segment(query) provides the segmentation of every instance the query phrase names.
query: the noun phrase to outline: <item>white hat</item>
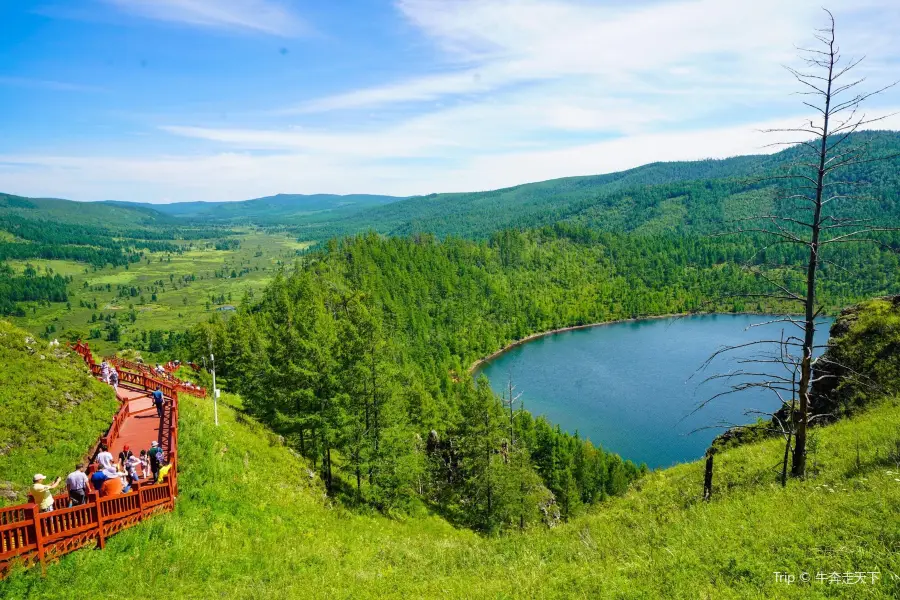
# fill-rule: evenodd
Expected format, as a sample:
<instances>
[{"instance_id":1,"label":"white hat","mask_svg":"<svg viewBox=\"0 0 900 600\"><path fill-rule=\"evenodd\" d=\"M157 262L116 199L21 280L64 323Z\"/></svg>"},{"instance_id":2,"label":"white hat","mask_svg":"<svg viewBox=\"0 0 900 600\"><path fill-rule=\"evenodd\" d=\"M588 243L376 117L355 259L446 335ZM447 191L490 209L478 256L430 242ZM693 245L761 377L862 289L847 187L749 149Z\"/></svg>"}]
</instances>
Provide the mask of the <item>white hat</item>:
<instances>
[{"instance_id":1,"label":"white hat","mask_svg":"<svg viewBox=\"0 0 900 600\"><path fill-rule=\"evenodd\" d=\"M158 446L158 442L155 440L151 442L151 447L156 447Z\"/></svg>"},{"instance_id":2,"label":"white hat","mask_svg":"<svg viewBox=\"0 0 900 600\"><path fill-rule=\"evenodd\" d=\"M47 478L42 474L38 474L40 473L34 475L33 480L34 482L38 482L43 480Z\"/></svg>"}]
</instances>

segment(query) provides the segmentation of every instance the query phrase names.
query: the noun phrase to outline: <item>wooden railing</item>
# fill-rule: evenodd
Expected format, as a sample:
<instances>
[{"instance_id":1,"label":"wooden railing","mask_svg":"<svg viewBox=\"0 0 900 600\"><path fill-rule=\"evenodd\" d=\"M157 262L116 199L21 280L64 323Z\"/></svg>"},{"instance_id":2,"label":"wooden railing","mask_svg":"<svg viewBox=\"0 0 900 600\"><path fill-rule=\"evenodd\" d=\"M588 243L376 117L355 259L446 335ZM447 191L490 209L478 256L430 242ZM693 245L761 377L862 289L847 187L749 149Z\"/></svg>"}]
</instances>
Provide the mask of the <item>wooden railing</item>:
<instances>
[{"instance_id":1,"label":"wooden railing","mask_svg":"<svg viewBox=\"0 0 900 600\"><path fill-rule=\"evenodd\" d=\"M166 392L166 388L198 397L206 397L206 391L203 387L189 386L181 380L168 373L160 374L147 365L116 357L109 357L104 360L118 369L120 382L135 383L135 378L130 376L139 375L144 378L139 385L147 389L155 385L163 388L164 395L170 395Z\"/></svg>"},{"instance_id":2,"label":"wooden railing","mask_svg":"<svg viewBox=\"0 0 900 600\"><path fill-rule=\"evenodd\" d=\"M34 502L0 509L0 578L4 577L16 563L26 566L40 563L44 570L48 562L68 553L94 543L103 549L107 538L156 514L173 510L178 488L177 440L178 436L178 391L171 389L170 402L161 429L163 439L161 444L167 452L170 470L162 483L136 482L129 493L101 498L96 492L90 493L86 504L69 507L68 494L55 495L55 506L64 506L43 514ZM116 414L108 431L98 442L110 445L115 442L121 426L129 416L128 402L124 402ZM80 342L71 347L86 360L93 373L99 374L99 366L95 364L89 348ZM136 378L133 384L146 387L147 379Z\"/></svg>"}]
</instances>

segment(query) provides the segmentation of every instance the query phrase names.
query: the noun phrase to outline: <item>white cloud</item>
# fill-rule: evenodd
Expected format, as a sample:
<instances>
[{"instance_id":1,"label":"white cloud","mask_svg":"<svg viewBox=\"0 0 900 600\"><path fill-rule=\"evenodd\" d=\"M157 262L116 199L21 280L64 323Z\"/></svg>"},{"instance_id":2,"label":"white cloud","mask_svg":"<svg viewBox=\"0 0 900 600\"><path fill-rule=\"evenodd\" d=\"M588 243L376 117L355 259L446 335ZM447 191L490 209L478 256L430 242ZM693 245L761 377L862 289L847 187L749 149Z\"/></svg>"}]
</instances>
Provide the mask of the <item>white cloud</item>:
<instances>
[{"instance_id":1,"label":"white cloud","mask_svg":"<svg viewBox=\"0 0 900 600\"><path fill-rule=\"evenodd\" d=\"M759 129L797 125L801 117L722 127L658 133L649 132L599 142L571 145L555 149L513 149L499 153L474 153L453 162L412 166L403 161L376 161L354 152L344 153L337 146L328 151L321 150L268 155L228 152L204 156L125 157L115 156L50 156L0 155L0 189L25 195L58 196L84 200L107 198L148 201L239 200L281 192L302 193L375 193L411 195L439 192L485 190L558 177L612 172L656 161L722 158L736 155L773 152L778 148L765 148L765 144L791 138L760 134ZM900 129L900 115L878 124L885 129Z\"/></svg>"},{"instance_id":2,"label":"white cloud","mask_svg":"<svg viewBox=\"0 0 900 600\"><path fill-rule=\"evenodd\" d=\"M396 0L400 13L442 50L449 63L446 71L316 99L295 107L296 112L318 112L440 99L445 96L481 94L526 82L544 82L573 76L603 85L609 90L639 88L656 93L689 92L700 86L706 91L725 90L730 93L768 88L780 78L779 65L794 58L793 44L809 39L812 28L824 22L819 0L756 0L683 0L666 2L599 4L582 1L542 0ZM837 0L839 16L865 17L872 26L843 31L843 41L853 36L853 47L875 46L897 58L897 48L886 45L876 32L900 18L894 0Z\"/></svg>"},{"instance_id":3,"label":"white cloud","mask_svg":"<svg viewBox=\"0 0 900 600\"><path fill-rule=\"evenodd\" d=\"M573 76L597 78L610 87L631 84L649 72L653 79L668 67L684 69L685 64L703 58L721 61L722 65L745 62L745 57L766 55L769 59L757 61L767 66L778 63L774 50L790 49L797 37L795 9L785 8L783 17L772 20L774 0L753 3L706 0L659 3L637 9L542 0L462 0L450 2L439 0L401 0L396 4L404 16L447 53L454 69L446 73L401 81L317 99L298 108L307 111L322 111L434 99L453 94L478 94L523 82L538 82ZM684 72L672 85L681 86L697 83ZM750 72L756 61L737 66ZM709 77L712 73L698 72L699 77Z\"/></svg>"},{"instance_id":4,"label":"white cloud","mask_svg":"<svg viewBox=\"0 0 900 600\"><path fill-rule=\"evenodd\" d=\"M114 197L119 199L234 200L280 192L367 192L406 195L494 188L554 177L609 172L661 160L685 160L759 152L765 140L753 133L755 126L797 113L800 100L789 95L797 86L779 63L795 63L793 45L804 43L824 18L817 0L654 0L648 4L595 3L582 0L397 0L398 11L438 49L441 59L427 75L316 99L286 111L265 112L266 126L231 119L229 128L213 127L189 120L172 121L160 128L193 154L128 158L100 151L69 156L0 156L0 189L31 195L44 194L90 199ZM856 56L867 53L875 57L864 63L869 87L897 74L900 46L892 42L900 20L900 4L892 0L835 0L841 44ZM133 0L127 5L150 16L220 26L246 20L242 27L277 33L283 23L251 0ZM897 104L900 87L881 102ZM895 118L880 125L900 128Z\"/></svg>"},{"instance_id":5,"label":"white cloud","mask_svg":"<svg viewBox=\"0 0 900 600\"><path fill-rule=\"evenodd\" d=\"M309 32L309 26L287 7L271 0L101 0L123 10L139 16L151 19L207 27L249 30L279 36L288 37Z\"/></svg>"}]
</instances>

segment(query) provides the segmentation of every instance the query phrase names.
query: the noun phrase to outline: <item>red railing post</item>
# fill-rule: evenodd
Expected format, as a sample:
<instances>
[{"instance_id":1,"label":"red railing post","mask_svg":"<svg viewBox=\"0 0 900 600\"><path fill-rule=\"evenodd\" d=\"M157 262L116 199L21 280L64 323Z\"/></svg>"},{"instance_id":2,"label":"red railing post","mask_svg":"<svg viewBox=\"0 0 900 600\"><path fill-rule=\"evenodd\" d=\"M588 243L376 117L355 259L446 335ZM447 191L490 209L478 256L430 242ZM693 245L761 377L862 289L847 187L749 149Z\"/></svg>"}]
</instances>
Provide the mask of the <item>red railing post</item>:
<instances>
[{"instance_id":1,"label":"red railing post","mask_svg":"<svg viewBox=\"0 0 900 600\"><path fill-rule=\"evenodd\" d=\"M105 533L103 523L103 517L101 505L101 499L98 492L91 492L89 496L90 500L94 504L98 531L98 547L102 550L105 546Z\"/></svg>"},{"instance_id":2,"label":"red railing post","mask_svg":"<svg viewBox=\"0 0 900 600\"><path fill-rule=\"evenodd\" d=\"M36 504L30 504L31 514L31 518L33 522L34 532L34 538L37 546L36 550L39 562L40 562L43 576L46 576L46 567L43 534L40 521L40 507Z\"/></svg>"},{"instance_id":3,"label":"red railing post","mask_svg":"<svg viewBox=\"0 0 900 600\"><path fill-rule=\"evenodd\" d=\"M143 520L145 516L145 511L143 505L143 494L141 490L141 482L137 481L132 484L132 490L136 492L137 494L139 510L139 516L140 520Z\"/></svg>"}]
</instances>

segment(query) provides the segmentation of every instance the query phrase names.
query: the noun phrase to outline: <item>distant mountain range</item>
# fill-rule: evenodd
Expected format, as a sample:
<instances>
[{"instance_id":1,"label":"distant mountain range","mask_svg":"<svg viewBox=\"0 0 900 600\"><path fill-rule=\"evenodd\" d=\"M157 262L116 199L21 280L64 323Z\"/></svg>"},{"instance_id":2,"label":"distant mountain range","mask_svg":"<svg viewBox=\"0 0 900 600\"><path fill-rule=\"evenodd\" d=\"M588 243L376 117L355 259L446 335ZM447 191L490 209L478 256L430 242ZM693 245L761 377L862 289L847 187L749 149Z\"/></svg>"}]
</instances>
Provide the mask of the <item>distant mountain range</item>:
<instances>
[{"instance_id":1,"label":"distant mountain range","mask_svg":"<svg viewBox=\"0 0 900 600\"><path fill-rule=\"evenodd\" d=\"M298 194L278 194L276 195L236 202L186 202L163 204L137 203L114 201L108 201L104 203L127 207L138 206L167 215L191 221L270 224L289 222L298 217L304 217L318 213L336 211L350 213L363 209L387 204L404 199L400 197L362 194L344 195L320 194L309 195Z\"/></svg>"},{"instance_id":2,"label":"distant mountain range","mask_svg":"<svg viewBox=\"0 0 900 600\"><path fill-rule=\"evenodd\" d=\"M709 231L719 228L727 220L772 209L778 201L774 182L765 177L791 163L798 153L796 146L775 154L743 156L719 160L655 163L612 174L563 178L483 192L433 194L406 198L376 195L283 194L237 202L197 202L153 204L112 201L82 203L56 199L36 199L0 194L0 216L11 213L23 218L94 224L105 221L126 219L141 225L237 225L280 226L296 231L299 237L318 240L369 230L395 235L428 232L441 236L483 238L500 229L515 227L538 227L563 222L609 231L648 233L663 231ZM848 181L863 182L872 202L852 207L853 215L900 221L900 160L857 165L842 174ZM867 143L873 156L900 153L900 132L865 132L854 135L851 143Z\"/></svg>"}]
</instances>

